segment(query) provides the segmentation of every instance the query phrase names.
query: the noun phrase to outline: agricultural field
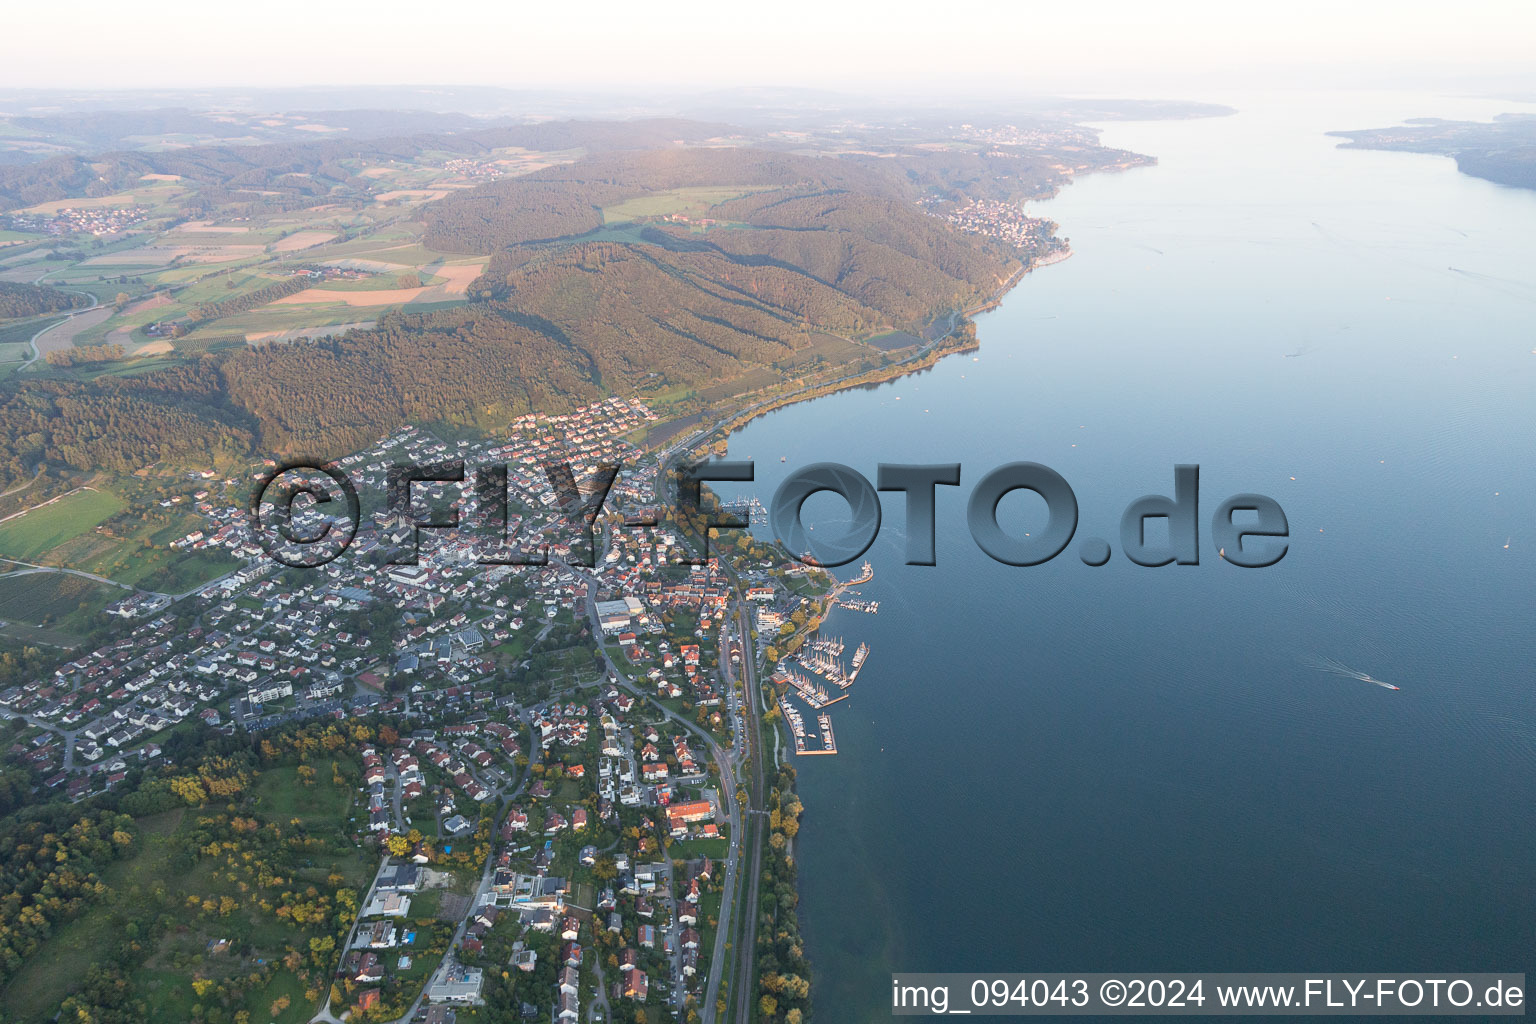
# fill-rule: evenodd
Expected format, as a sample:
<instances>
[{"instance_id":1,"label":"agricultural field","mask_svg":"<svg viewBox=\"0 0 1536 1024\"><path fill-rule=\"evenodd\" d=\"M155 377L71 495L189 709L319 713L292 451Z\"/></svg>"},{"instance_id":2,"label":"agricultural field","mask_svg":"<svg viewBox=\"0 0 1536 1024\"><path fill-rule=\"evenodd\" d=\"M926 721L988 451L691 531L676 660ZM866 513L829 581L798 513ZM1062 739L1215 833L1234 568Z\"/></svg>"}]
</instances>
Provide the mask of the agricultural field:
<instances>
[{"instance_id":1,"label":"agricultural field","mask_svg":"<svg viewBox=\"0 0 1536 1024\"><path fill-rule=\"evenodd\" d=\"M602 208L603 223L612 224L642 219L680 215L695 219L707 217L709 209L717 204L748 195L757 190L731 186L701 186L681 188L639 197Z\"/></svg>"},{"instance_id":2,"label":"agricultural field","mask_svg":"<svg viewBox=\"0 0 1536 1024\"><path fill-rule=\"evenodd\" d=\"M152 495L126 478L115 491L95 485L79 489L0 522L0 556L80 570L144 589L175 594L184 593L236 568L240 563L216 550L171 549L170 543L205 525L201 517L185 505L163 510ZM133 495L125 499L121 491Z\"/></svg>"},{"instance_id":3,"label":"agricultural field","mask_svg":"<svg viewBox=\"0 0 1536 1024\"><path fill-rule=\"evenodd\" d=\"M34 631L40 630L54 639L77 638L88 634L106 605L124 597L124 590L71 574L23 568L0 575L0 620L6 624L0 631L13 634L20 639L43 639Z\"/></svg>"},{"instance_id":4,"label":"agricultural field","mask_svg":"<svg viewBox=\"0 0 1536 1024\"><path fill-rule=\"evenodd\" d=\"M112 491L94 487L79 489L61 497L0 522L0 554L27 561L37 561L64 543L90 531L125 507L121 499Z\"/></svg>"},{"instance_id":5,"label":"agricultural field","mask_svg":"<svg viewBox=\"0 0 1536 1024\"><path fill-rule=\"evenodd\" d=\"M240 562L213 551L172 550L167 545L202 521L186 514L177 522L127 520L113 524L104 530L78 535L55 548L48 555L49 562L89 572L143 589L174 594L184 593L237 568Z\"/></svg>"},{"instance_id":6,"label":"agricultural field","mask_svg":"<svg viewBox=\"0 0 1536 1024\"><path fill-rule=\"evenodd\" d=\"M139 206L153 209L164 206L188 190L172 182L150 182L131 191L104 196L72 198L42 203L16 211L21 214L51 215L67 209L104 209Z\"/></svg>"},{"instance_id":7,"label":"agricultural field","mask_svg":"<svg viewBox=\"0 0 1536 1024\"><path fill-rule=\"evenodd\" d=\"M177 204L196 197L193 185L158 180L109 196L45 203L15 212L17 217L48 218L63 210L138 211L139 219L117 233L42 236L21 231L4 232L18 251L0 259L0 277L22 283L39 279L94 296L102 308L60 322L38 340L42 355L98 345L121 345L128 360L204 353L210 339L244 338L249 343L322 335L329 329L369 321L392 308L409 305L418 312L464 303L469 284L482 273L487 258L435 251L421 244L423 225L414 219L421 204L482 181L445 170L446 156L440 163L428 157L405 164L356 168L377 183L374 191L333 203L317 197L314 207L253 212L248 205L213 208L187 220ZM30 352L24 344L46 321L0 327L0 376L36 371L88 377L100 372L78 358L69 367L40 361L22 371ZM242 297L306 271L318 275L310 288L240 309ZM529 154L507 154L504 166L518 169ZM335 274L325 268L362 271L362 278ZM149 333L145 330L155 323L177 326Z\"/></svg>"}]
</instances>

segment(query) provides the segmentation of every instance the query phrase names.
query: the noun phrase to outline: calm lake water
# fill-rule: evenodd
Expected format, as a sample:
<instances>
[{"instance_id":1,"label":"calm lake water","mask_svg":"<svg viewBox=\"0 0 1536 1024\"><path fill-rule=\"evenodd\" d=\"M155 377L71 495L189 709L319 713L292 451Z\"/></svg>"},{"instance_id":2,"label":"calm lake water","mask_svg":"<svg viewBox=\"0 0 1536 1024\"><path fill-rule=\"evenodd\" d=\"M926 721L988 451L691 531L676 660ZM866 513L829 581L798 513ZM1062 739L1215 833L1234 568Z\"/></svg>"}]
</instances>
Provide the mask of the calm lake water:
<instances>
[{"instance_id":1,"label":"calm lake water","mask_svg":"<svg viewBox=\"0 0 1536 1024\"><path fill-rule=\"evenodd\" d=\"M1158 167L1086 178L1031 211L1057 219L1077 254L1028 278L978 324L981 348L913 377L792 407L752 423L731 440L731 457L756 459L759 481L733 490L768 499L785 473L813 461L844 462L874 479L878 462L962 462L962 486L938 489L938 567L905 567L903 499L889 494L866 597L881 601L878 616L836 611L826 629L874 648L850 700L833 708L840 756L800 759L802 919L815 966L816 1018L832 1024L885 1020L891 971L1536 970L1536 529L1536 352L1536 196L1460 175L1445 157L1338 150L1323 131L1385 125L1413 116L1486 117L1521 105L1408 95L1202 96L1241 108L1232 118L1105 126L1105 142L1158 156ZM969 490L990 468L1021 458L1050 465L1073 485L1081 509L1077 540L1053 563L1029 569L1001 566L976 549L963 524ZM1175 463L1201 465L1201 565L1142 569L1119 554L1119 514L1138 495L1172 492ZM1274 496L1290 517L1291 551L1277 567L1247 571L1221 562L1209 540L1209 516L1224 497L1247 490ZM1001 506L1005 525L1022 533L1043 525L1043 504L1016 494ZM1109 538L1117 553L1102 569L1081 563L1078 541ZM827 495L808 503L809 520L835 530L842 503ZM1322 658L1400 685L1398 693L1317 668Z\"/></svg>"}]
</instances>

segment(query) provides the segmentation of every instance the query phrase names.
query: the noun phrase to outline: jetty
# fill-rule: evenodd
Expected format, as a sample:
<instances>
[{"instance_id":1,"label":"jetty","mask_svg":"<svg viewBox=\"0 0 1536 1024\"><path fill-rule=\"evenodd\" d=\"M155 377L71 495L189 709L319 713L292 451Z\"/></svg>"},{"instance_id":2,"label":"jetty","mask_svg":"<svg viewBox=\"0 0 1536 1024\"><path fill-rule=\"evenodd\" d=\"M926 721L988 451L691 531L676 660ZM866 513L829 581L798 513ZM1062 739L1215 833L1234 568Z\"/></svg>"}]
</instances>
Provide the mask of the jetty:
<instances>
[{"instance_id":1,"label":"jetty","mask_svg":"<svg viewBox=\"0 0 1536 1024\"><path fill-rule=\"evenodd\" d=\"M812 707L819 710L848 697L844 694L836 698L831 697L819 680L812 679L792 671L784 670L776 677L790 686L800 698Z\"/></svg>"},{"instance_id":2,"label":"jetty","mask_svg":"<svg viewBox=\"0 0 1536 1024\"><path fill-rule=\"evenodd\" d=\"M880 601L870 601L859 598L851 599L841 598L834 601L837 606L847 609L877 615Z\"/></svg>"},{"instance_id":3,"label":"jetty","mask_svg":"<svg viewBox=\"0 0 1536 1024\"><path fill-rule=\"evenodd\" d=\"M822 746L816 753L835 754L837 749L830 716L824 712L817 716Z\"/></svg>"},{"instance_id":4,"label":"jetty","mask_svg":"<svg viewBox=\"0 0 1536 1024\"><path fill-rule=\"evenodd\" d=\"M842 685L849 685L856 679L868 656L870 649L867 643L861 643L852 657L851 670L847 677L847 683Z\"/></svg>"},{"instance_id":5,"label":"jetty","mask_svg":"<svg viewBox=\"0 0 1536 1024\"><path fill-rule=\"evenodd\" d=\"M849 588L861 585L872 580L874 576L874 570L871 562L866 561L861 568L859 576L845 581L838 581L828 573L834 584L831 596L831 600L835 603L843 592Z\"/></svg>"}]
</instances>

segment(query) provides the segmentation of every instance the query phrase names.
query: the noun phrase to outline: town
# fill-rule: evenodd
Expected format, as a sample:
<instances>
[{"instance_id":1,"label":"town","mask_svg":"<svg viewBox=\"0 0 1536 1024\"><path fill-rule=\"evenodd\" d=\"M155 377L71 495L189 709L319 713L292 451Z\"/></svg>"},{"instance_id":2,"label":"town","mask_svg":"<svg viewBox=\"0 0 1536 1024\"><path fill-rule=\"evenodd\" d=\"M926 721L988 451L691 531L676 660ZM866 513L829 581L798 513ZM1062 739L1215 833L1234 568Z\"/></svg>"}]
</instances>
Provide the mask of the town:
<instances>
[{"instance_id":1,"label":"town","mask_svg":"<svg viewBox=\"0 0 1536 1024\"><path fill-rule=\"evenodd\" d=\"M134 593L109 609L127 624L122 638L58 666L48 678L0 691L0 712L20 728L10 753L65 799L79 801L157 772L170 773L167 740L189 729L276 739L334 723L361 723L360 774L350 815L352 839L380 856L336 962L336 977L317 1019L366 1010L369 1020L446 1021L517 994L518 1012L562 1022L587 1019L713 1021L724 991L756 980L725 977L732 932L756 926L732 901L757 899L747 846L747 762L779 772L796 753L835 753L829 716L821 713L820 745L809 747L791 697L814 700L814 690L792 666L850 685L869 651L861 646L848 673L815 629L841 590L832 578L739 530L716 539L702 563L657 492L669 455L633 444L654 417L641 402L612 398L565 416L525 416L496 442L447 441L410 426L341 461L356 488L383 488L390 465L463 459L467 467L507 466L509 532L548 551L546 565L479 565L487 510L483 495L464 485L457 529L422 531L418 564L393 564L415 530L459 485L416 484L410 514L385 508L363 519L346 554L317 569L292 568L266 556L245 510L250 479L193 474L186 487L206 525L173 541L185 550L223 549L243 564L174 606L169 595ZM628 467L610 490L591 553L581 551L542 465L563 459L584 484L604 461ZM294 512L301 534L325 518L313 503ZM792 747L770 726L782 717L791 731ZM768 722L771 750L759 746L758 721ZM503 984L508 968L528 984ZM619 1009L650 1007L648 1018Z\"/></svg>"}]
</instances>

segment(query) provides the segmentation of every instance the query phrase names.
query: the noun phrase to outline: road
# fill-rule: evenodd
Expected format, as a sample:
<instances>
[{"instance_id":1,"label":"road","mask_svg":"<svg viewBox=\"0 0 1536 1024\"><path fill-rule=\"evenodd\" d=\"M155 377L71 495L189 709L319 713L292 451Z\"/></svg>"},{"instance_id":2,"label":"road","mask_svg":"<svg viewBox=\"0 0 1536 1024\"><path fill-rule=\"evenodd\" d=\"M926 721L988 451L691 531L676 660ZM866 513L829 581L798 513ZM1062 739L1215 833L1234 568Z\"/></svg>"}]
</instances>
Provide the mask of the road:
<instances>
[{"instance_id":1,"label":"road","mask_svg":"<svg viewBox=\"0 0 1536 1024\"><path fill-rule=\"evenodd\" d=\"M111 307L102 307L94 294L72 289L61 289L71 293L86 295L91 301L91 305L65 314L62 319L51 322L37 331L27 342L34 354L18 367L18 372L25 370L45 354L39 342L44 335L57 328L63 326L82 314L92 313L97 315L93 321L84 325L91 326L104 320L111 314ZM69 344L56 346L59 350L73 344L73 333L65 340ZM52 270L40 276L34 283L39 285Z\"/></svg>"},{"instance_id":2,"label":"road","mask_svg":"<svg viewBox=\"0 0 1536 1024\"><path fill-rule=\"evenodd\" d=\"M716 1016L715 1007L724 960L725 947L729 933L736 879L739 869L739 838L742 834L743 813L736 803L736 763L707 731L655 701L650 694L638 688L623 669L611 659L606 646L600 646L607 671L617 684L662 713L665 718L704 741L719 771L721 798L725 806L732 842L731 854L727 859L723 894L716 932L715 950L710 962L710 976L706 988L706 997L699 1009L704 1024L712 1024ZM600 580L587 569L562 564L562 567L582 577L587 582L587 613L597 637L602 636L596 605L596 595Z\"/></svg>"},{"instance_id":3,"label":"road","mask_svg":"<svg viewBox=\"0 0 1536 1024\"><path fill-rule=\"evenodd\" d=\"M594 1022L601 1020L605 1022L609 1020L611 1010L607 993L607 983L602 969L601 956L596 954L593 959L593 965L595 977L596 997L588 1009L588 1020ZM599 1018L599 1009L602 1015ZM594 931L596 926L594 922Z\"/></svg>"},{"instance_id":4,"label":"road","mask_svg":"<svg viewBox=\"0 0 1536 1024\"><path fill-rule=\"evenodd\" d=\"M114 580L97 574L71 568L31 563L8 557L0 557L0 562L27 567L28 572L64 573L88 579L117 588L135 592L141 592L160 597L168 597L173 603L184 599L244 570L243 566L211 580L200 583L188 590L178 594L167 594L162 592L144 591L133 585ZM46 502L23 511L28 512L45 507ZM0 574L0 576L28 574L19 571Z\"/></svg>"},{"instance_id":5,"label":"road","mask_svg":"<svg viewBox=\"0 0 1536 1024\"><path fill-rule=\"evenodd\" d=\"M0 573L0 577L19 576L46 573L57 573L73 575L91 580L120 589L136 592L139 588L95 574L80 570L24 562L4 557L4 562L27 567L22 570Z\"/></svg>"},{"instance_id":6,"label":"road","mask_svg":"<svg viewBox=\"0 0 1536 1024\"><path fill-rule=\"evenodd\" d=\"M759 697L755 676L756 651L753 644L740 579L726 562L721 563L735 582L734 618L742 649L741 676L743 725L731 714L733 731L738 738L734 758L727 759L713 737L663 707L668 717L705 739L720 770L721 790L728 805L732 839L708 980L700 1012L704 1024L715 1024L727 944L736 951L732 985L736 997L734 1011L725 1018L743 1024L752 1020L752 1001L756 990L755 945L766 820L766 783L760 739ZM565 565L588 581L587 606L595 635L602 636L594 602L599 580L592 574ZM736 796L743 757L751 766L747 808L737 807ZM609 672L637 694L627 675L618 669L604 648L604 658ZM739 913L735 902L738 878L744 860L749 860ZM721 665L729 683L735 683L728 657L728 643L721 642ZM664 479L667 458L674 452L687 449L687 442L670 449L662 458L657 481ZM734 693L734 685L727 685L726 693Z\"/></svg>"},{"instance_id":7,"label":"road","mask_svg":"<svg viewBox=\"0 0 1536 1024\"><path fill-rule=\"evenodd\" d=\"M735 1013L728 1013L725 1019L747 1024L752 1020L752 998L756 990L755 945L764 839L766 786L759 737L759 698L755 676L756 648L752 643L741 579L726 560L720 563L736 584L734 617L741 640L742 709L746 718L744 729L738 726L733 713L733 730L738 737L736 761L724 761L713 739L705 735L721 771L721 787L730 806L732 844L729 856L709 975L700 1012L703 1024L715 1024L727 941L737 953L734 971ZM668 461L678 453L693 449L726 423L742 414L738 413L669 447L658 456L657 487L666 479ZM747 808L737 807L735 791L739 783L741 757L752 765ZM741 862L751 856L739 915L734 905ZM589 587L588 604L595 630L598 626L594 600L595 585ZM731 678L726 645L721 645L722 670ZM940 338L921 347L912 359L925 355ZM752 412L778 399L753 405L744 412ZM861 375L855 374L839 379L838 384ZM951 330L958 317L958 312L951 317ZM738 741L744 731L745 747ZM733 766L727 777L726 764Z\"/></svg>"},{"instance_id":8,"label":"road","mask_svg":"<svg viewBox=\"0 0 1536 1024\"><path fill-rule=\"evenodd\" d=\"M747 755L752 768L752 776L748 796L750 810L745 813L750 834L743 837L748 846L742 850L744 857L750 850L751 866L746 878L745 901L740 914L740 930L736 945L736 977L733 983L736 997L736 1022L746 1024L752 1020L752 1001L756 988L754 968L757 920L766 816L766 793L758 716L759 697L754 677L756 655L750 644L750 634L746 616L746 604L738 584L736 611L737 625L742 637L742 659L743 707L746 717Z\"/></svg>"},{"instance_id":9,"label":"road","mask_svg":"<svg viewBox=\"0 0 1536 1024\"><path fill-rule=\"evenodd\" d=\"M454 961L454 952L461 944L471 920L482 905L483 899L491 890L497 860L492 842L492 852L487 856L479 884L464 917L460 922L439 965L425 981L420 992L406 1013L390 1024L404 1024L414 1019L425 1003L431 987ZM526 769L515 787L495 789L485 803L495 801L498 809L493 818L498 824L506 812L508 805L522 794L532 773ZM530 731L529 769L538 761L541 750L537 737L533 732L525 710L518 717Z\"/></svg>"},{"instance_id":10,"label":"road","mask_svg":"<svg viewBox=\"0 0 1536 1024\"><path fill-rule=\"evenodd\" d=\"M372 898L379 875L388 863L389 859L387 855L382 858L373 878L359 905L359 909L340 951L340 956L343 961L355 940L356 932L362 917L362 912ZM311 1024L322 1022L326 1024L341 1024L338 1018L331 1014L329 994L320 1009L311 1019Z\"/></svg>"},{"instance_id":11,"label":"road","mask_svg":"<svg viewBox=\"0 0 1536 1024\"><path fill-rule=\"evenodd\" d=\"M696 449L725 426L763 410L798 401L800 396L812 391L833 390L852 385L874 371L860 370L826 381L813 382L780 395L771 397L730 413L683 439L675 441L657 453L659 466L657 475L658 501L662 498L659 489L665 477L666 464L676 454ZM1021 269L1005 283L985 302L966 309L953 310L948 315L947 326L940 332L935 321L924 333L932 334L908 356L885 366L881 370L896 369L927 358L933 350L953 332L961 317L989 307L1019 282L1028 269Z\"/></svg>"}]
</instances>

